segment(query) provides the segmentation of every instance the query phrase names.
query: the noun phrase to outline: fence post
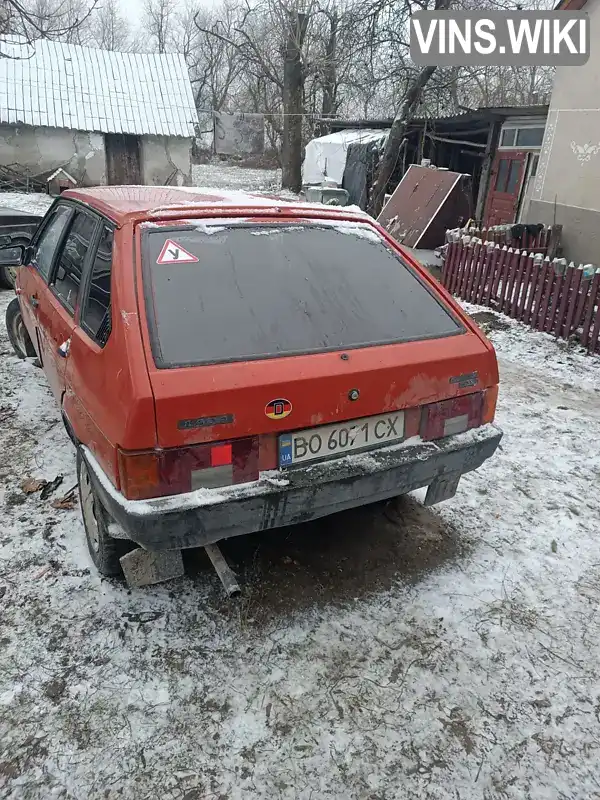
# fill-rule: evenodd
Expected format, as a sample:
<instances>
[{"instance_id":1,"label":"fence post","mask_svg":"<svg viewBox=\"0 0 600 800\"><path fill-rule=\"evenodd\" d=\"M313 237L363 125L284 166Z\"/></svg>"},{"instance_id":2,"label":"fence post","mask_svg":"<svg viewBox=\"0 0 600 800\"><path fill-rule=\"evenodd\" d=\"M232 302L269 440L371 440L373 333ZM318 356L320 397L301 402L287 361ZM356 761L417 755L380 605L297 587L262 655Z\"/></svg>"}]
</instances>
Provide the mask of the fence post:
<instances>
[{"instance_id":1,"label":"fence post","mask_svg":"<svg viewBox=\"0 0 600 800\"><path fill-rule=\"evenodd\" d=\"M573 331L576 332L583 324L584 317L589 290L596 271L593 265L589 264L582 266L580 287L579 292L579 297L575 317L572 323Z\"/></svg>"},{"instance_id":2,"label":"fence post","mask_svg":"<svg viewBox=\"0 0 600 800\"><path fill-rule=\"evenodd\" d=\"M582 336L582 344L587 347L588 352L592 352L591 345L590 328L591 330L593 320L597 323L600 311L596 312L597 316L594 320L594 315L596 300L600 283L600 269L597 269L590 283L590 289L587 300L588 304L586 312Z\"/></svg>"},{"instance_id":3,"label":"fence post","mask_svg":"<svg viewBox=\"0 0 600 800\"><path fill-rule=\"evenodd\" d=\"M510 315L513 319L517 317L517 311L519 307L519 303L523 282L524 272L528 257L528 253L523 249L516 269L514 287L512 297L512 302L509 309Z\"/></svg>"},{"instance_id":4,"label":"fence post","mask_svg":"<svg viewBox=\"0 0 600 800\"><path fill-rule=\"evenodd\" d=\"M505 244L500 251L500 256L496 268L496 273L494 277L494 281L492 291L491 304L493 302L496 307L499 307L499 290L500 292L502 278L505 270L505 266L509 255L507 246ZM500 247L499 243L497 247Z\"/></svg>"},{"instance_id":5,"label":"fence post","mask_svg":"<svg viewBox=\"0 0 600 800\"><path fill-rule=\"evenodd\" d=\"M476 237L472 237L467 244L464 262L464 265L462 273L456 293L462 298L464 298L464 293L469 275L475 247L477 241Z\"/></svg>"},{"instance_id":6,"label":"fence post","mask_svg":"<svg viewBox=\"0 0 600 800\"><path fill-rule=\"evenodd\" d=\"M561 289L562 293L558 310L558 315L554 325L554 332L557 337L561 337L563 329L565 324L568 307L568 301L570 296L570 292L575 270L575 265L572 261L565 269L563 281Z\"/></svg>"},{"instance_id":7,"label":"fence post","mask_svg":"<svg viewBox=\"0 0 600 800\"><path fill-rule=\"evenodd\" d=\"M507 266L506 267L502 279L502 286L500 294L500 301L499 310L504 312L509 295L509 288L511 284L511 278L514 272L515 258L518 259L519 251L509 247L508 252Z\"/></svg>"},{"instance_id":8,"label":"fence post","mask_svg":"<svg viewBox=\"0 0 600 800\"><path fill-rule=\"evenodd\" d=\"M567 314L562 334L565 339L569 339L573 329L573 322L580 305L580 290L583 273L583 265L580 264L578 268L574 269L570 296L567 307Z\"/></svg>"},{"instance_id":9,"label":"fence post","mask_svg":"<svg viewBox=\"0 0 600 800\"><path fill-rule=\"evenodd\" d=\"M554 280L551 299L551 303L544 330L549 333L553 330L555 318L561 296L562 289L564 281L564 277L567 266L566 259L560 259L556 258L553 260Z\"/></svg>"},{"instance_id":10,"label":"fence post","mask_svg":"<svg viewBox=\"0 0 600 800\"><path fill-rule=\"evenodd\" d=\"M532 324L532 310L538 284L542 279L543 275L543 271L544 257L538 253L533 256L532 261L531 270L529 278L528 293L522 318L522 321L528 324ZM532 254L529 255L531 260Z\"/></svg>"},{"instance_id":11,"label":"fence post","mask_svg":"<svg viewBox=\"0 0 600 800\"><path fill-rule=\"evenodd\" d=\"M550 259L547 255L544 260L541 282L536 293L536 298L534 308L534 316L531 324L538 330L543 330L545 322L545 316L550 294L553 275Z\"/></svg>"},{"instance_id":12,"label":"fence post","mask_svg":"<svg viewBox=\"0 0 600 800\"><path fill-rule=\"evenodd\" d=\"M473 291L475 286L481 263L481 256L484 251L483 243L481 239L478 239L475 248L470 272L465 289L464 299L469 302L472 302Z\"/></svg>"}]
</instances>

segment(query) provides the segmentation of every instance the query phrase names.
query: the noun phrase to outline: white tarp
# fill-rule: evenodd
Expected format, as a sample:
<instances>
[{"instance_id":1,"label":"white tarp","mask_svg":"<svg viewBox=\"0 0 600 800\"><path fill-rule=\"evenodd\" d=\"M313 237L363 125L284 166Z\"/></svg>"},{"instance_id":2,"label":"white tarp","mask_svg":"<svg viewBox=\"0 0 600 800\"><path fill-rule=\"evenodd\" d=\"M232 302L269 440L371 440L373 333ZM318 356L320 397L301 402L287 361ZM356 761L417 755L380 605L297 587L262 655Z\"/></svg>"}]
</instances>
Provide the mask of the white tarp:
<instances>
[{"instance_id":1,"label":"white tarp","mask_svg":"<svg viewBox=\"0 0 600 800\"><path fill-rule=\"evenodd\" d=\"M348 129L311 140L306 146L302 172L302 180L304 185L320 184L324 181L333 181L341 186L345 167L348 145L355 143L365 143L386 138L388 132L384 130L360 129Z\"/></svg>"}]
</instances>

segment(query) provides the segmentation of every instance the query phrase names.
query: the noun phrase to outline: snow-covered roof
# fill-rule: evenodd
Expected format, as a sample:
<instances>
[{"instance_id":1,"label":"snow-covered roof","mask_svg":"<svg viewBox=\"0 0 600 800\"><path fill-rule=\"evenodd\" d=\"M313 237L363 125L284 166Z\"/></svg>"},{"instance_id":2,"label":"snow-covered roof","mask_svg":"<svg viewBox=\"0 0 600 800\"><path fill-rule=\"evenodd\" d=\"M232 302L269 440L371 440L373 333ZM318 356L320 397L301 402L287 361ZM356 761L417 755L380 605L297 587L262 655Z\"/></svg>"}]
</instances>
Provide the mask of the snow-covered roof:
<instances>
[{"instance_id":1,"label":"snow-covered roof","mask_svg":"<svg viewBox=\"0 0 600 800\"><path fill-rule=\"evenodd\" d=\"M108 133L144 134L189 137L193 136L197 115L185 59L181 54L151 54L121 53L39 39L28 45L22 38L0 38L0 122Z\"/></svg>"}]
</instances>

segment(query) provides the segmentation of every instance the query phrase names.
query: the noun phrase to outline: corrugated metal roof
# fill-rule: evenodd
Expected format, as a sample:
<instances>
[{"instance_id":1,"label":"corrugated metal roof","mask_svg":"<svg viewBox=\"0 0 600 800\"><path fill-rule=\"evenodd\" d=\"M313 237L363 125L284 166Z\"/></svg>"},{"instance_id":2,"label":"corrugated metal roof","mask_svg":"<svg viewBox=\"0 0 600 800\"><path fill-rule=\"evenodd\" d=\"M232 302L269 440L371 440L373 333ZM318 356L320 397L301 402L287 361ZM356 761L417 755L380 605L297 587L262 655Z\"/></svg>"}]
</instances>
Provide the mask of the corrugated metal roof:
<instances>
[{"instance_id":1,"label":"corrugated metal roof","mask_svg":"<svg viewBox=\"0 0 600 800\"><path fill-rule=\"evenodd\" d=\"M29 45L18 38L0 38L0 122L113 133L143 134L191 137L198 119L186 64L181 54L153 54L119 53L40 39Z\"/></svg>"},{"instance_id":2,"label":"corrugated metal roof","mask_svg":"<svg viewBox=\"0 0 600 800\"><path fill-rule=\"evenodd\" d=\"M409 127L420 127L425 123L438 123L443 125L477 122L488 124L491 118L505 118L511 116L546 116L549 108L547 104L507 107L481 107L471 110L464 110L457 114L452 113L445 115L418 117L410 118ZM337 118L322 118L320 122L329 123L333 131L351 128L355 129L368 128L387 129L391 127L393 119L361 120L345 120Z\"/></svg>"}]
</instances>

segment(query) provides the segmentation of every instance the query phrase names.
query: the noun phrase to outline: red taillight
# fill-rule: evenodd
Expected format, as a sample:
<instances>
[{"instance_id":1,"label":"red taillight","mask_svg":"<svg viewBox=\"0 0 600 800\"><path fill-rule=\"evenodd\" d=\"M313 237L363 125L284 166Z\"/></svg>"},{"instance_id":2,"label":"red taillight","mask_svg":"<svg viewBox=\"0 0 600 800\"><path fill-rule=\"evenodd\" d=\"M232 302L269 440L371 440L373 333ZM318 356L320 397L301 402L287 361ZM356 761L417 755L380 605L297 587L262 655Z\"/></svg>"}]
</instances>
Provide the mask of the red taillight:
<instances>
[{"instance_id":1,"label":"red taillight","mask_svg":"<svg viewBox=\"0 0 600 800\"><path fill-rule=\"evenodd\" d=\"M471 428L479 427L482 423L484 403L484 393L479 392L427 405L423 409L421 427L421 438L426 441L437 439L463 432Z\"/></svg>"},{"instance_id":2,"label":"red taillight","mask_svg":"<svg viewBox=\"0 0 600 800\"><path fill-rule=\"evenodd\" d=\"M130 500L146 499L182 493L202 488L215 488L257 480L259 476L258 461L259 452L258 437L222 443L204 444L166 450L137 453L119 452L119 473L122 493Z\"/></svg>"}]
</instances>

